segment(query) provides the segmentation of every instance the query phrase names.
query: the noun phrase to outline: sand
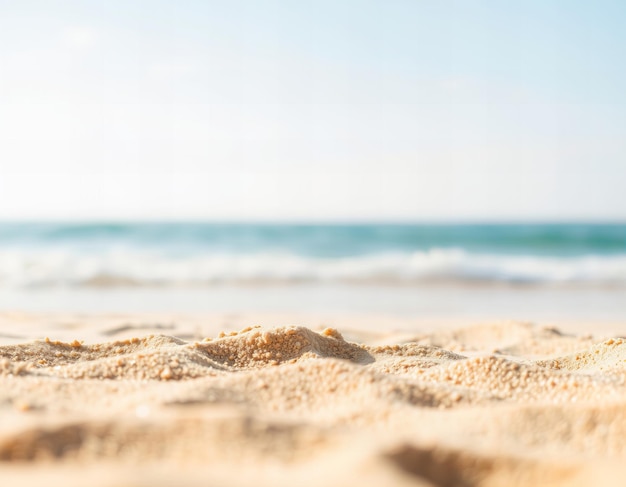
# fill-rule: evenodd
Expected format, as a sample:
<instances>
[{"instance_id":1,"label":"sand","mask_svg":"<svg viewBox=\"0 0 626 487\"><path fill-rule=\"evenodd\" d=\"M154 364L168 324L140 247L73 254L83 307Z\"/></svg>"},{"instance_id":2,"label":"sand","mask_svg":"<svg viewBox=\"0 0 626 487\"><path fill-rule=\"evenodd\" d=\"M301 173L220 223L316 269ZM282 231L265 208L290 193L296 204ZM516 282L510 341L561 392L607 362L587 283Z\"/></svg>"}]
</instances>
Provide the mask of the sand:
<instances>
[{"instance_id":1,"label":"sand","mask_svg":"<svg viewBox=\"0 0 626 487\"><path fill-rule=\"evenodd\" d=\"M616 327L611 337L599 334L589 325L561 326L514 322L470 323L428 323L389 317L256 316L88 315L1 313L0 318L0 477L3 485L123 486L184 485L285 485L552 486L623 485L626 453L626 343Z\"/></svg>"}]
</instances>

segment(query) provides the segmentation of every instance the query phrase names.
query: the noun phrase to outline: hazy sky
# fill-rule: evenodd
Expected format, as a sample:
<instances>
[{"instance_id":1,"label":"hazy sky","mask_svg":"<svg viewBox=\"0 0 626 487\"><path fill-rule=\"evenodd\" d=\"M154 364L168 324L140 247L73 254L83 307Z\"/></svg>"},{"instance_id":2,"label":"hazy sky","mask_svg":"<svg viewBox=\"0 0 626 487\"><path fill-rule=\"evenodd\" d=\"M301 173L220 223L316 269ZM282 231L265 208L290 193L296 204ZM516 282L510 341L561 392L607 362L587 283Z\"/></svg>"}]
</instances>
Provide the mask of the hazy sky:
<instances>
[{"instance_id":1,"label":"hazy sky","mask_svg":"<svg viewBox=\"0 0 626 487\"><path fill-rule=\"evenodd\" d=\"M189 218L240 220L423 219L626 219L626 3L622 1L533 0L507 1L394 0L366 1L109 0L105 1L0 0L0 219Z\"/></svg>"}]
</instances>

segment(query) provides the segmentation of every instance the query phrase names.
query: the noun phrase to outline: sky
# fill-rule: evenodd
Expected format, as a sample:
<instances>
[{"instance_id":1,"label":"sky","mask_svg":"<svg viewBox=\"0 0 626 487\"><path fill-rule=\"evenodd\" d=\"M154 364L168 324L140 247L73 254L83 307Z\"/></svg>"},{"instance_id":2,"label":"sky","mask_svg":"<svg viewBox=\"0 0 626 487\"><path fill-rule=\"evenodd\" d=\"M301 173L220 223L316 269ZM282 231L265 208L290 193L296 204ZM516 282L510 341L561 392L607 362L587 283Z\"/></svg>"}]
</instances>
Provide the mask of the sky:
<instances>
[{"instance_id":1,"label":"sky","mask_svg":"<svg viewBox=\"0 0 626 487\"><path fill-rule=\"evenodd\" d=\"M408 221L523 220L626 220L626 2L563 0L488 1L364 0L303 1L117 0L100 1L0 0L0 220L265 220L276 221L393 220Z\"/></svg>"}]
</instances>

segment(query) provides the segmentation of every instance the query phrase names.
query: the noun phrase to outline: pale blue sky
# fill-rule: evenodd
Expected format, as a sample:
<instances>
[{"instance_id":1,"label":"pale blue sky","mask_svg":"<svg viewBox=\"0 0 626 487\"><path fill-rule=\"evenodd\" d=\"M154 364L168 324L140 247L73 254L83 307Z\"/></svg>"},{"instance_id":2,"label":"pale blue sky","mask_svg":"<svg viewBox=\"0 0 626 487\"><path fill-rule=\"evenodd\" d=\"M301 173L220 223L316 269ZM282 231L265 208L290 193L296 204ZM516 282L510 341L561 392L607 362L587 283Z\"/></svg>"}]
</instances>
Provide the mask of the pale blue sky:
<instances>
[{"instance_id":1,"label":"pale blue sky","mask_svg":"<svg viewBox=\"0 0 626 487\"><path fill-rule=\"evenodd\" d=\"M0 219L185 218L248 220L407 219L411 220L520 219L626 219L626 62L626 3L618 1L264 1L0 1Z\"/></svg>"}]
</instances>

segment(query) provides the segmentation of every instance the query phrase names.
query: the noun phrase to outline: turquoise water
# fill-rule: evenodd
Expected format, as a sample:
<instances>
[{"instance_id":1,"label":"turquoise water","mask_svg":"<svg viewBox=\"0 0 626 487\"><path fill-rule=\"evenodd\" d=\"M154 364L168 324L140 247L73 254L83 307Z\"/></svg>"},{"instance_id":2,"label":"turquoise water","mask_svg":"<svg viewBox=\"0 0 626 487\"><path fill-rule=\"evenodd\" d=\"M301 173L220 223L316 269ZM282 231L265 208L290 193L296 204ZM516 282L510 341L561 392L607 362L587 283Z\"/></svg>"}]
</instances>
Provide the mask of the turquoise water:
<instances>
[{"instance_id":1,"label":"turquoise water","mask_svg":"<svg viewBox=\"0 0 626 487\"><path fill-rule=\"evenodd\" d=\"M0 228L0 287L110 285L144 285L175 286L246 282L413 282L426 283L435 281L611 284L626 285L626 224L470 224L456 225L362 224L340 225L167 223L1 223Z\"/></svg>"},{"instance_id":2,"label":"turquoise water","mask_svg":"<svg viewBox=\"0 0 626 487\"><path fill-rule=\"evenodd\" d=\"M177 250L191 252L214 251L241 253L265 251L283 251L313 257L341 257L391 252L409 252L434 248L457 248L469 251L503 254L547 255L558 256L626 254L626 224L561 224L403 225L382 224L324 225L176 223L74 224L0 224L0 246L20 245L35 246L67 246L79 248L102 248L118 245L142 248L155 248L171 251Z\"/></svg>"}]
</instances>

